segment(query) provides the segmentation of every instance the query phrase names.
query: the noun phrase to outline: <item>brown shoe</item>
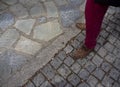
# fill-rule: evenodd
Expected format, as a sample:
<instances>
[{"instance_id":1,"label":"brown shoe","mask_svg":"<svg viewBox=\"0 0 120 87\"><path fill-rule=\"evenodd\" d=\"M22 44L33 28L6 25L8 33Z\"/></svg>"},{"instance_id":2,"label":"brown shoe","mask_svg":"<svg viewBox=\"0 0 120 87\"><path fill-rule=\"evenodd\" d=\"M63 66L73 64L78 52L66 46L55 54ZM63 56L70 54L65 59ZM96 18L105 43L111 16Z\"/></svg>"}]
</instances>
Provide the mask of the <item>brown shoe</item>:
<instances>
[{"instance_id":1,"label":"brown shoe","mask_svg":"<svg viewBox=\"0 0 120 87\"><path fill-rule=\"evenodd\" d=\"M73 57L75 59L83 58L87 56L93 49L90 49L88 48L84 45L82 46L74 52Z\"/></svg>"},{"instance_id":2,"label":"brown shoe","mask_svg":"<svg viewBox=\"0 0 120 87\"><path fill-rule=\"evenodd\" d=\"M84 23L76 23L76 27L82 30L85 30L86 26Z\"/></svg>"}]
</instances>

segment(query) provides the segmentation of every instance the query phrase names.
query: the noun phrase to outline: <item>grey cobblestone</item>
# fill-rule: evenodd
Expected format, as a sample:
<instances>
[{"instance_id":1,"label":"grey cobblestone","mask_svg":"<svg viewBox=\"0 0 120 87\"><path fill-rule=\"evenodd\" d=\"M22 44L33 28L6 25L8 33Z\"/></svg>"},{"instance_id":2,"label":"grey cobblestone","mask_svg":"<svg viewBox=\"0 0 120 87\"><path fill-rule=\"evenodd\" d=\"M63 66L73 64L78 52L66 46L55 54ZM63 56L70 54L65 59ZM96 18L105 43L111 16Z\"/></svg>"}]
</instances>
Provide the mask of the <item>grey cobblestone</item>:
<instances>
[{"instance_id":1,"label":"grey cobblestone","mask_svg":"<svg viewBox=\"0 0 120 87\"><path fill-rule=\"evenodd\" d=\"M42 71L45 76L49 79L52 79L54 77L56 72L55 71L51 66L49 63L48 65L43 68Z\"/></svg>"},{"instance_id":2,"label":"grey cobblestone","mask_svg":"<svg viewBox=\"0 0 120 87\"><path fill-rule=\"evenodd\" d=\"M120 59L116 59L115 63L114 64L115 67L120 70Z\"/></svg>"},{"instance_id":3,"label":"grey cobblestone","mask_svg":"<svg viewBox=\"0 0 120 87\"><path fill-rule=\"evenodd\" d=\"M115 43L115 46L118 48L120 48L120 43L119 45L120 41L120 40L117 39Z\"/></svg>"},{"instance_id":4,"label":"grey cobblestone","mask_svg":"<svg viewBox=\"0 0 120 87\"><path fill-rule=\"evenodd\" d=\"M112 87L114 82L109 76L105 76L103 80L102 79L102 84L106 87Z\"/></svg>"},{"instance_id":5,"label":"grey cobblestone","mask_svg":"<svg viewBox=\"0 0 120 87\"><path fill-rule=\"evenodd\" d=\"M58 71L65 79L71 72L67 66L63 64L64 65L60 65L62 66L58 69Z\"/></svg>"},{"instance_id":6,"label":"grey cobblestone","mask_svg":"<svg viewBox=\"0 0 120 87\"><path fill-rule=\"evenodd\" d=\"M96 87L105 87L103 85L99 83L99 85L98 83Z\"/></svg>"},{"instance_id":7,"label":"grey cobblestone","mask_svg":"<svg viewBox=\"0 0 120 87\"><path fill-rule=\"evenodd\" d=\"M87 59L81 59L83 60L80 59L76 61L81 65L82 66L83 66L87 63Z\"/></svg>"},{"instance_id":8,"label":"grey cobblestone","mask_svg":"<svg viewBox=\"0 0 120 87\"><path fill-rule=\"evenodd\" d=\"M35 86L39 87L45 80L45 78L40 72L38 75L33 78L33 80L32 80L35 85Z\"/></svg>"},{"instance_id":9,"label":"grey cobblestone","mask_svg":"<svg viewBox=\"0 0 120 87\"><path fill-rule=\"evenodd\" d=\"M81 67L76 61L71 67L71 68L73 71L73 72L77 74L81 69Z\"/></svg>"},{"instance_id":10,"label":"grey cobblestone","mask_svg":"<svg viewBox=\"0 0 120 87\"><path fill-rule=\"evenodd\" d=\"M51 65L56 69L58 69L58 68L62 63L62 61L58 58L56 58L51 61Z\"/></svg>"},{"instance_id":11,"label":"grey cobblestone","mask_svg":"<svg viewBox=\"0 0 120 87\"><path fill-rule=\"evenodd\" d=\"M52 79L52 83L56 86L54 87L64 87L66 83L66 80L62 77L58 75L57 75Z\"/></svg>"},{"instance_id":12,"label":"grey cobblestone","mask_svg":"<svg viewBox=\"0 0 120 87\"><path fill-rule=\"evenodd\" d=\"M103 60L100 56L97 55L96 54L92 60L96 65L98 67L102 64Z\"/></svg>"},{"instance_id":13,"label":"grey cobblestone","mask_svg":"<svg viewBox=\"0 0 120 87\"><path fill-rule=\"evenodd\" d=\"M115 61L116 57L116 56L110 53L104 58L109 62L112 63Z\"/></svg>"},{"instance_id":14,"label":"grey cobblestone","mask_svg":"<svg viewBox=\"0 0 120 87\"><path fill-rule=\"evenodd\" d=\"M87 80L89 76L89 72L87 70L83 69L81 69L78 75L80 75L78 76L84 80Z\"/></svg>"},{"instance_id":15,"label":"grey cobblestone","mask_svg":"<svg viewBox=\"0 0 120 87\"><path fill-rule=\"evenodd\" d=\"M111 68L112 67L109 63L106 62L102 63L102 64L101 68L106 72L108 72Z\"/></svg>"},{"instance_id":16,"label":"grey cobblestone","mask_svg":"<svg viewBox=\"0 0 120 87\"><path fill-rule=\"evenodd\" d=\"M90 73L94 71L96 67L95 64L93 64L90 60L85 66L85 67Z\"/></svg>"},{"instance_id":17,"label":"grey cobblestone","mask_svg":"<svg viewBox=\"0 0 120 87\"><path fill-rule=\"evenodd\" d=\"M111 68L110 75L114 80L118 80L119 75L120 77L120 72L113 68L112 70Z\"/></svg>"},{"instance_id":18,"label":"grey cobblestone","mask_svg":"<svg viewBox=\"0 0 120 87\"><path fill-rule=\"evenodd\" d=\"M99 68L95 68L97 69L92 73L100 80L104 77L105 73L104 71Z\"/></svg>"},{"instance_id":19,"label":"grey cobblestone","mask_svg":"<svg viewBox=\"0 0 120 87\"><path fill-rule=\"evenodd\" d=\"M107 38L109 34L109 33L104 30L101 30L103 31L99 34L104 38Z\"/></svg>"},{"instance_id":20,"label":"grey cobblestone","mask_svg":"<svg viewBox=\"0 0 120 87\"><path fill-rule=\"evenodd\" d=\"M107 52L108 51L104 48L102 47L98 50L98 54L102 57L106 56Z\"/></svg>"},{"instance_id":21,"label":"grey cobblestone","mask_svg":"<svg viewBox=\"0 0 120 87\"><path fill-rule=\"evenodd\" d=\"M65 51L60 51L58 55L58 57L62 60L64 60L67 55L66 55Z\"/></svg>"},{"instance_id":22,"label":"grey cobblestone","mask_svg":"<svg viewBox=\"0 0 120 87\"><path fill-rule=\"evenodd\" d=\"M113 87L119 87L120 85L119 83L114 83Z\"/></svg>"},{"instance_id":23,"label":"grey cobblestone","mask_svg":"<svg viewBox=\"0 0 120 87\"><path fill-rule=\"evenodd\" d=\"M79 41L80 42L84 41L85 37L82 33L80 34L75 38Z\"/></svg>"},{"instance_id":24,"label":"grey cobblestone","mask_svg":"<svg viewBox=\"0 0 120 87\"><path fill-rule=\"evenodd\" d=\"M120 56L120 49L119 48L115 48L113 51L113 54L117 57L119 58Z\"/></svg>"},{"instance_id":25,"label":"grey cobblestone","mask_svg":"<svg viewBox=\"0 0 120 87\"><path fill-rule=\"evenodd\" d=\"M74 87L80 82L80 78L75 74L71 74L68 78L68 80Z\"/></svg>"},{"instance_id":26,"label":"grey cobblestone","mask_svg":"<svg viewBox=\"0 0 120 87\"><path fill-rule=\"evenodd\" d=\"M76 87L91 87L86 83L81 83Z\"/></svg>"},{"instance_id":27,"label":"grey cobblestone","mask_svg":"<svg viewBox=\"0 0 120 87\"><path fill-rule=\"evenodd\" d=\"M68 83L68 85L67 83L65 87L74 87L72 85Z\"/></svg>"},{"instance_id":28,"label":"grey cobblestone","mask_svg":"<svg viewBox=\"0 0 120 87\"><path fill-rule=\"evenodd\" d=\"M71 52L72 52L73 48L72 46L68 45L67 46L64 50L66 53L67 54Z\"/></svg>"},{"instance_id":29,"label":"grey cobblestone","mask_svg":"<svg viewBox=\"0 0 120 87\"><path fill-rule=\"evenodd\" d=\"M114 47L115 49L114 45L110 44L111 43L106 43L104 46L105 49L110 52L113 52Z\"/></svg>"},{"instance_id":30,"label":"grey cobblestone","mask_svg":"<svg viewBox=\"0 0 120 87\"><path fill-rule=\"evenodd\" d=\"M116 42L117 38L116 38L112 35L111 34L108 38L108 41L113 44Z\"/></svg>"},{"instance_id":31,"label":"grey cobblestone","mask_svg":"<svg viewBox=\"0 0 120 87\"><path fill-rule=\"evenodd\" d=\"M24 87L35 87L33 83L32 82L28 82L28 84Z\"/></svg>"},{"instance_id":32,"label":"grey cobblestone","mask_svg":"<svg viewBox=\"0 0 120 87\"><path fill-rule=\"evenodd\" d=\"M74 62L74 60L69 56L67 57L66 58L64 61L65 64L69 66L71 66Z\"/></svg>"},{"instance_id":33,"label":"grey cobblestone","mask_svg":"<svg viewBox=\"0 0 120 87\"><path fill-rule=\"evenodd\" d=\"M72 42L72 46L75 48L79 48L78 47L80 43L79 41L75 40Z\"/></svg>"},{"instance_id":34,"label":"grey cobblestone","mask_svg":"<svg viewBox=\"0 0 120 87\"><path fill-rule=\"evenodd\" d=\"M105 40L102 36L98 38L97 43L101 45L103 45L104 44L106 40Z\"/></svg>"},{"instance_id":35,"label":"grey cobblestone","mask_svg":"<svg viewBox=\"0 0 120 87\"><path fill-rule=\"evenodd\" d=\"M87 79L87 83L92 87L95 87L98 82L98 81L95 77L91 76L90 76L88 80Z\"/></svg>"},{"instance_id":36,"label":"grey cobblestone","mask_svg":"<svg viewBox=\"0 0 120 87\"><path fill-rule=\"evenodd\" d=\"M46 81L39 87L54 87L47 81Z\"/></svg>"}]
</instances>

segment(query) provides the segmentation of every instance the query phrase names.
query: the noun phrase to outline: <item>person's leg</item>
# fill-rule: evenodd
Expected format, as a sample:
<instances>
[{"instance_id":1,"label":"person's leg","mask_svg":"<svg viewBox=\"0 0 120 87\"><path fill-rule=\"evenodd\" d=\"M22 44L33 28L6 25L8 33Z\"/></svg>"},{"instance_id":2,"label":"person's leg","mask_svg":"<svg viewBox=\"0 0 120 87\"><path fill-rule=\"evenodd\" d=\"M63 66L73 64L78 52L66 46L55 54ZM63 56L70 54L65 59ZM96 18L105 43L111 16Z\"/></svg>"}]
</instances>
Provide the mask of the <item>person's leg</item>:
<instances>
[{"instance_id":1,"label":"person's leg","mask_svg":"<svg viewBox=\"0 0 120 87\"><path fill-rule=\"evenodd\" d=\"M75 58L80 58L80 57L82 58L88 55L94 48L96 44L96 39L100 32L100 28L102 23L103 18L108 8L108 6L105 6L94 3L94 0L87 0L86 5L85 11L86 25L86 35L85 42L84 46L83 46L76 51L74 55Z\"/></svg>"},{"instance_id":2,"label":"person's leg","mask_svg":"<svg viewBox=\"0 0 120 87\"><path fill-rule=\"evenodd\" d=\"M85 43L86 47L91 49L95 47L96 43L96 40L100 32L101 28L102 21L106 12L108 8L108 6L105 6L98 4L95 3L94 0L87 0L85 11L86 26L86 36Z\"/></svg>"}]
</instances>

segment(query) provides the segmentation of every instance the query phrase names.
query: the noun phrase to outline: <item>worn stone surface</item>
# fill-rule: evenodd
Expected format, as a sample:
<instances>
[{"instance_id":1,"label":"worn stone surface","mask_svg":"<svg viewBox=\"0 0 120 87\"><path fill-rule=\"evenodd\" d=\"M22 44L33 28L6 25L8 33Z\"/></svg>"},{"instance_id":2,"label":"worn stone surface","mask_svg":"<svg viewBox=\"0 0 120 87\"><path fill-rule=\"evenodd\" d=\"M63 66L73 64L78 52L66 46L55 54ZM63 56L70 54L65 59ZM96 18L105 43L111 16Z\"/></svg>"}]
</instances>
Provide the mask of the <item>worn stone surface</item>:
<instances>
[{"instance_id":1,"label":"worn stone surface","mask_svg":"<svg viewBox=\"0 0 120 87\"><path fill-rule=\"evenodd\" d=\"M45 2L45 5L47 9L47 15L48 19L50 17L58 17L58 12L56 7L54 3L52 1L50 2Z\"/></svg>"},{"instance_id":2,"label":"worn stone surface","mask_svg":"<svg viewBox=\"0 0 120 87\"><path fill-rule=\"evenodd\" d=\"M34 36L32 36L36 39L43 40L44 41L48 41L52 39L61 34L62 34L63 31L61 29L59 24L57 20L50 22L43 24L42 24L39 26L35 27L34 32Z\"/></svg>"},{"instance_id":3,"label":"worn stone surface","mask_svg":"<svg viewBox=\"0 0 120 87\"><path fill-rule=\"evenodd\" d=\"M59 11L60 9L60 14L61 22L64 27L67 27L74 23L74 21L78 19L80 17L80 13L79 10L74 9L71 5L63 5L65 6L60 6Z\"/></svg>"},{"instance_id":4,"label":"worn stone surface","mask_svg":"<svg viewBox=\"0 0 120 87\"><path fill-rule=\"evenodd\" d=\"M9 48L14 44L19 37L19 33L14 29L8 29L5 33L4 31L4 35L3 33L2 36L0 38L0 47L3 48L1 47Z\"/></svg>"},{"instance_id":5,"label":"worn stone surface","mask_svg":"<svg viewBox=\"0 0 120 87\"><path fill-rule=\"evenodd\" d=\"M30 34L32 29L35 22L35 19L29 19L25 20L18 20L15 24L14 26L21 31L28 35Z\"/></svg>"},{"instance_id":6,"label":"worn stone surface","mask_svg":"<svg viewBox=\"0 0 120 87\"><path fill-rule=\"evenodd\" d=\"M7 4L11 5L15 4L18 0L1 0Z\"/></svg>"},{"instance_id":7,"label":"worn stone surface","mask_svg":"<svg viewBox=\"0 0 120 87\"><path fill-rule=\"evenodd\" d=\"M5 10L8 6L3 3L0 2L0 11L1 11Z\"/></svg>"},{"instance_id":8,"label":"worn stone surface","mask_svg":"<svg viewBox=\"0 0 120 87\"><path fill-rule=\"evenodd\" d=\"M42 48L42 45L39 43L33 41L22 36L21 37L16 46L15 49L19 51L27 53L33 55Z\"/></svg>"},{"instance_id":9,"label":"worn stone surface","mask_svg":"<svg viewBox=\"0 0 120 87\"><path fill-rule=\"evenodd\" d=\"M10 26L14 23L14 16L10 13L2 13L4 14L0 14L0 29L4 30Z\"/></svg>"},{"instance_id":10,"label":"worn stone surface","mask_svg":"<svg viewBox=\"0 0 120 87\"><path fill-rule=\"evenodd\" d=\"M35 4L30 10L30 13L32 17L36 17L45 16L45 10L42 4L40 2L39 4Z\"/></svg>"},{"instance_id":11,"label":"worn stone surface","mask_svg":"<svg viewBox=\"0 0 120 87\"><path fill-rule=\"evenodd\" d=\"M27 9L20 4L14 4L16 5L12 5L9 9L11 10L9 11L12 11L15 16L20 18L24 18L28 16L28 14Z\"/></svg>"},{"instance_id":12,"label":"worn stone surface","mask_svg":"<svg viewBox=\"0 0 120 87\"><path fill-rule=\"evenodd\" d=\"M31 59L31 57L26 55L24 55L20 53L13 50L8 50L4 52L0 55L0 76L2 79L2 83L4 83L11 75L15 74L15 72L20 70L22 68L23 64L24 64L29 60L27 59Z\"/></svg>"},{"instance_id":13,"label":"worn stone surface","mask_svg":"<svg viewBox=\"0 0 120 87\"><path fill-rule=\"evenodd\" d=\"M22 3L25 7L29 8L38 3L39 0L19 0L21 4Z\"/></svg>"}]
</instances>

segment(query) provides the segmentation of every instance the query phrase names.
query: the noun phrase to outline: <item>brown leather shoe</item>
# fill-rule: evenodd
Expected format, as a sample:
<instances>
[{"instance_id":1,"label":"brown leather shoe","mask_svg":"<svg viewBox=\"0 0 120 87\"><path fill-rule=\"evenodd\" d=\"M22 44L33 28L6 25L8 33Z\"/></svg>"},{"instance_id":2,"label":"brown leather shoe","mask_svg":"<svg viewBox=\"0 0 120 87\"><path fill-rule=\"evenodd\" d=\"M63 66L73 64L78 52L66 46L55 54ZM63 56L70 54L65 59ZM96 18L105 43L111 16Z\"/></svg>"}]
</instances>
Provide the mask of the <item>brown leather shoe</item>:
<instances>
[{"instance_id":1,"label":"brown leather shoe","mask_svg":"<svg viewBox=\"0 0 120 87\"><path fill-rule=\"evenodd\" d=\"M76 27L82 30L85 30L86 26L85 23L76 23Z\"/></svg>"},{"instance_id":2,"label":"brown leather shoe","mask_svg":"<svg viewBox=\"0 0 120 87\"><path fill-rule=\"evenodd\" d=\"M88 48L84 45L82 46L75 51L73 55L73 58L76 59L83 58L87 56L92 50L93 52L93 49L90 49Z\"/></svg>"}]
</instances>

